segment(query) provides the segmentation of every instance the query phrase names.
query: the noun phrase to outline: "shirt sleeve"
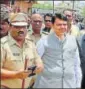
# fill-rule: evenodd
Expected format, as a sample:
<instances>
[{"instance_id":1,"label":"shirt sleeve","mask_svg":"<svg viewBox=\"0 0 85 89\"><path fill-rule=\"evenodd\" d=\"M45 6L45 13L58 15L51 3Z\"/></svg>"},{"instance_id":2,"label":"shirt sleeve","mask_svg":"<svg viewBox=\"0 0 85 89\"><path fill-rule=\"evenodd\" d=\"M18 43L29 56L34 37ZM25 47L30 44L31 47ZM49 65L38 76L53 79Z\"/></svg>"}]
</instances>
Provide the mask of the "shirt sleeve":
<instances>
[{"instance_id":1,"label":"shirt sleeve","mask_svg":"<svg viewBox=\"0 0 85 89\"><path fill-rule=\"evenodd\" d=\"M35 65L37 63L42 63L41 57L39 55L36 49L36 47L34 43L32 44L34 57L34 61Z\"/></svg>"},{"instance_id":2,"label":"shirt sleeve","mask_svg":"<svg viewBox=\"0 0 85 89\"><path fill-rule=\"evenodd\" d=\"M6 54L5 56L6 52L6 51L3 46L5 44L1 44L1 49L0 47L1 54L0 52L1 57L0 55L1 58L0 63L1 63L0 67L2 68L3 66L4 60L5 62L5 58Z\"/></svg>"},{"instance_id":3,"label":"shirt sleeve","mask_svg":"<svg viewBox=\"0 0 85 89\"><path fill-rule=\"evenodd\" d=\"M40 57L42 58L43 55L45 50L44 43L44 39L40 39L37 43L36 48L37 46L37 51Z\"/></svg>"},{"instance_id":4,"label":"shirt sleeve","mask_svg":"<svg viewBox=\"0 0 85 89\"><path fill-rule=\"evenodd\" d=\"M75 70L76 83L76 88L80 88L81 86L82 74L80 64L80 60L78 48L76 49L76 53L75 57L76 55L75 62L75 69L74 72Z\"/></svg>"}]
</instances>

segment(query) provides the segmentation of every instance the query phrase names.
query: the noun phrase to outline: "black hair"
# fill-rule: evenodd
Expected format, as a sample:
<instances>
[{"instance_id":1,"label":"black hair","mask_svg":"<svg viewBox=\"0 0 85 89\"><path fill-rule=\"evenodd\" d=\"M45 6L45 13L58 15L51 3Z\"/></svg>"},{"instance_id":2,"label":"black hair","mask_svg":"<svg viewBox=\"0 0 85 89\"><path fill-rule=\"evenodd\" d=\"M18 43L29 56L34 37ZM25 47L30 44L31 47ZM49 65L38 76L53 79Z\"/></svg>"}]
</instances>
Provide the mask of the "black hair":
<instances>
[{"instance_id":1,"label":"black hair","mask_svg":"<svg viewBox=\"0 0 85 89\"><path fill-rule=\"evenodd\" d=\"M67 17L64 15L60 13L55 13L55 14L52 18L52 23L53 25L56 19L57 18L62 20L67 21Z\"/></svg>"},{"instance_id":2,"label":"black hair","mask_svg":"<svg viewBox=\"0 0 85 89\"><path fill-rule=\"evenodd\" d=\"M7 22L9 25L9 21L8 18L3 20L3 21Z\"/></svg>"},{"instance_id":3,"label":"black hair","mask_svg":"<svg viewBox=\"0 0 85 89\"><path fill-rule=\"evenodd\" d=\"M46 17L47 16L48 16L52 18L53 15L50 13L48 13L44 15L44 21Z\"/></svg>"}]
</instances>

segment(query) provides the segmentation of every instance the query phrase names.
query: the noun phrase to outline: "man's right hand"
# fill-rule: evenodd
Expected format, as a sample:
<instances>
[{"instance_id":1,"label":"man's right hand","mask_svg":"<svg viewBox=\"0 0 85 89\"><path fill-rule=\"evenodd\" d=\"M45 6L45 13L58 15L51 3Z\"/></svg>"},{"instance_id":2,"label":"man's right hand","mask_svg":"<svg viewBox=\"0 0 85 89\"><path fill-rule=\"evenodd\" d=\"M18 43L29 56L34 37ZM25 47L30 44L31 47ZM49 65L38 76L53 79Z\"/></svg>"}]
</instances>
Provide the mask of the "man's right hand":
<instances>
[{"instance_id":1,"label":"man's right hand","mask_svg":"<svg viewBox=\"0 0 85 89\"><path fill-rule=\"evenodd\" d=\"M16 78L23 79L27 78L32 72L32 70L19 70L21 71L17 71L16 74Z\"/></svg>"},{"instance_id":2,"label":"man's right hand","mask_svg":"<svg viewBox=\"0 0 85 89\"><path fill-rule=\"evenodd\" d=\"M33 72L30 70L24 70L12 71L4 69L1 69L1 79L19 79L17 78L22 79L26 78Z\"/></svg>"}]
</instances>

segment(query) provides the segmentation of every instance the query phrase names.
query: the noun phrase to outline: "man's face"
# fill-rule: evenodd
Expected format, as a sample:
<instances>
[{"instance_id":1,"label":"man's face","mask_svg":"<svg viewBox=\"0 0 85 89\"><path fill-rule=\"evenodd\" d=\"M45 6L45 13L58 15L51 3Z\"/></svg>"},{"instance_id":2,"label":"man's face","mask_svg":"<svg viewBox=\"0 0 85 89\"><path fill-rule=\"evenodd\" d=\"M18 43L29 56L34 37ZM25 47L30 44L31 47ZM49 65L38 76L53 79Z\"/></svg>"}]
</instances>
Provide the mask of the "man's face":
<instances>
[{"instance_id":1,"label":"man's face","mask_svg":"<svg viewBox=\"0 0 85 89\"><path fill-rule=\"evenodd\" d=\"M51 17L50 16L46 16L45 19L45 27L50 28L52 27Z\"/></svg>"},{"instance_id":2,"label":"man's face","mask_svg":"<svg viewBox=\"0 0 85 89\"><path fill-rule=\"evenodd\" d=\"M13 38L17 40L21 40L24 39L27 33L27 31L26 26L11 26L11 27L10 31Z\"/></svg>"},{"instance_id":3,"label":"man's face","mask_svg":"<svg viewBox=\"0 0 85 89\"><path fill-rule=\"evenodd\" d=\"M31 23L32 25L32 29L38 31L36 32L40 32L42 25L42 18L38 16L34 17L36 18L33 18Z\"/></svg>"},{"instance_id":4,"label":"man's face","mask_svg":"<svg viewBox=\"0 0 85 89\"><path fill-rule=\"evenodd\" d=\"M65 11L64 13L69 21L72 21L73 19L72 12L70 11Z\"/></svg>"},{"instance_id":5,"label":"man's face","mask_svg":"<svg viewBox=\"0 0 85 89\"><path fill-rule=\"evenodd\" d=\"M53 25L54 32L57 34L63 35L64 34L67 32L67 21L66 21L56 18L56 19Z\"/></svg>"},{"instance_id":6,"label":"man's face","mask_svg":"<svg viewBox=\"0 0 85 89\"><path fill-rule=\"evenodd\" d=\"M1 36L5 36L8 32L9 28L9 26L8 22L4 21L1 21L0 24L1 22L0 32Z\"/></svg>"}]
</instances>

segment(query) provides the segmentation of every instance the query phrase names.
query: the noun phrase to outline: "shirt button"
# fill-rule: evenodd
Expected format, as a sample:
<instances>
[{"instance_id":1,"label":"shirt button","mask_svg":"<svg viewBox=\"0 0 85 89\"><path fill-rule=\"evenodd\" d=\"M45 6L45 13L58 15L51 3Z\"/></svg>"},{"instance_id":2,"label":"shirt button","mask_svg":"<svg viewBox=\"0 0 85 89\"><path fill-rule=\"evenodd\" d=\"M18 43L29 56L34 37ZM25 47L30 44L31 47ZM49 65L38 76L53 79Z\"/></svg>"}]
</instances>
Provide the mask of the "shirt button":
<instances>
[{"instance_id":1,"label":"shirt button","mask_svg":"<svg viewBox=\"0 0 85 89\"><path fill-rule=\"evenodd\" d=\"M63 61L64 63L64 58Z\"/></svg>"},{"instance_id":2,"label":"shirt button","mask_svg":"<svg viewBox=\"0 0 85 89\"><path fill-rule=\"evenodd\" d=\"M62 69L65 70L65 67Z\"/></svg>"},{"instance_id":3,"label":"shirt button","mask_svg":"<svg viewBox=\"0 0 85 89\"><path fill-rule=\"evenodd\" d=\"M64 75L62 75L62 78L64 78Z\"/></svg>"}]
</instances>

